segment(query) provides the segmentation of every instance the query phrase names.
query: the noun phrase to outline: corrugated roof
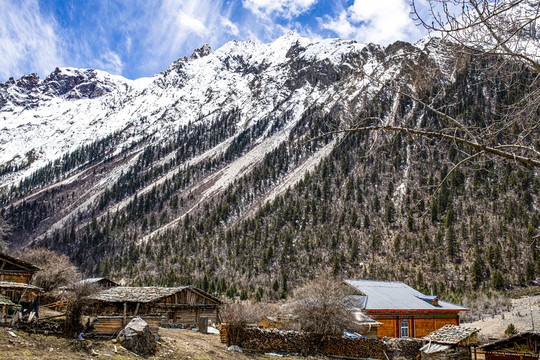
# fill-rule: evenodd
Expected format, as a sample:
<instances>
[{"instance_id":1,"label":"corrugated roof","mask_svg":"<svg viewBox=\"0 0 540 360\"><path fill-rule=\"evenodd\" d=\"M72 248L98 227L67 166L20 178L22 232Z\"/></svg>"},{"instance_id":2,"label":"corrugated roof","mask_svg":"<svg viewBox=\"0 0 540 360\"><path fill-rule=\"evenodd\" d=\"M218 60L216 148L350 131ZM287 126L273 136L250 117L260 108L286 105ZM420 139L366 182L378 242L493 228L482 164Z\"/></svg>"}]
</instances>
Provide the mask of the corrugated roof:
<instances>
[{"instance_id":1,"label":"corrugated roof","mask_svg":"<svg viewBox=\"0 0 540 360\"><path fill-rule=\"evenodd\" d=\"M451 345L447 345L435 343L428 343L418 349L426 354L431 354L433 353L445 351L451 348Z\"/></svg>"},{"instance_id":2,"label":"corrugated roof","mask_svg":"<svg viewBox=\"0 0 540 360\"><path fill-rule=\"evenodd\" d=\"M371 310L443 310L466 311L470 309L458 305L443 301L439 301L438 305L434 305L427 301L420 299L419 296L425 295L407 285L402 282L392 281L356 280L345 279L344 282L357 290L362 294L366 296L365 302L362 309Z\"/></svg>"},{"instance_id":3,"label":"corrugated roof","mask_svg":"<svg viewBox=\"0 0 540 360\"><path fill-rule=\"evenodd\" d=\"M98 277L96 278L89 278L78 281L77 284L88 284L98 282L106 278L102 277Z\"/></svg>"},{"instance_id":4,"label":"corrugated roof","mask_svg":"<svg viewBox=\"0 0 540 360\"><path fill-rule=\"evenodd\" d=\"M474 334L480 331L480 329L474 328L468 328L460 326L452 325L448 324L439 329L432 332L423 338L424 340L437 343L454 345L459 343Z\"/></svg>"},{"instance_id":5,"label":"corrugated roof","mask_svg":"<svg viewBox=\"0 0 540 360\"><path fill-rule=\"evenodd\" d=\"M351 309L360 310L365 308L365 305L367 300L367 296L363 295L350 295L345 297L345 302L348 308Z\"/></svg>"}]
</instances>

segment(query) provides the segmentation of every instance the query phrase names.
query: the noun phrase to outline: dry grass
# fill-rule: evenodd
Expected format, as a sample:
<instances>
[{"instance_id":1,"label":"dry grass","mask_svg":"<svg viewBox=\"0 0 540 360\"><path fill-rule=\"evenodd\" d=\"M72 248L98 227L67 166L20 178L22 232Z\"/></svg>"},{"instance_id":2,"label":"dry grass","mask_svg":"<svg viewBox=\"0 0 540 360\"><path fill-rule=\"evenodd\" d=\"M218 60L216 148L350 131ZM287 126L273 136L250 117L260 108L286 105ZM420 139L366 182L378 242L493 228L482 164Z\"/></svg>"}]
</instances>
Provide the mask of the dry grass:
<instances>
[{"instance_id":1,"label":"dry grass","mask_svg":"<svg viewBox=\"0 0 540 360\"><path fill-rule=\"evenodd\" d=\"M110 340L93 340L93 346L99 355L92 356L80 347L74 340L66 338L49 335L30 334L22 331L0 328L0 360L10 360L14 359L23 360L37 359L46 360L112 359L123 360L142 358L128 353ZM202 334L193 331L174 329L160 329L161 338L158 353L148 359L233 360L265 360L280 359L277 357L263 354L239 353L227 351L226 345L221 343L218 335L212 334ZM291 360L310 359L308 358L291 356L286 358ZM17 337L11 336L8 331L12 331ZM115 353L115 344L117 349Z\"/></svg>"}]
</instances>

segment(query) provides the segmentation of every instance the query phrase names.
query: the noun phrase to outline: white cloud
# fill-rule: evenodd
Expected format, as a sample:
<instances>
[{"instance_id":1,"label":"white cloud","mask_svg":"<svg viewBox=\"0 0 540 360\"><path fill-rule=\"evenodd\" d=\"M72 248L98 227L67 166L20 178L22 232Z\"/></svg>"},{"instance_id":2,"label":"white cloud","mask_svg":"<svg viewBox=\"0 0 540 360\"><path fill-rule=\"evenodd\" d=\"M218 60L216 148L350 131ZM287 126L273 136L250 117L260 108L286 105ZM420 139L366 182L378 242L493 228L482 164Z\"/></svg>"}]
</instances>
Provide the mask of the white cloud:
<instances>
[{"instance_id":1,"label":"white cloud","mask_svg":"<svg viewBox=\"0 0 540 360\"><path fill-rule=\"evenodd\" d=\"M240 32L238 26L231 21L227 18L226 17L222 17L221 20L221 24L226 31L231 34L235 36L238 36Z\"/></svg>"},{"instance_id":2,"label":"white cloud","mask_svg":"<svg viewBox=\"0 0 540 360\"><path fill-rule=\"evenodd\" d=\"M342 11L338 17L334 19L329 18L326 22L322 24L323 28L328 29L333 31L341 38L350 38L355 36L357 29L349 22L348 15L346 11Z\"/></svg>"},{"instance_id":3,"label":"white cloud","mask_svg":"<svg viewBox=\"0 0 540 360\"><path fill-rule=\"evenodd\" d=\"M36 72L42 76L46 75L56 67L63 65L56 24L53 19L46 18L40 12L38 0L24 0L20 1L0 0L0 46L0 79L6 79L11 76L18 77L26 73Z\"/></svg>"},{"instance_id":4,"label":"white cloud","mask_svg":"<svg viewBox=\"0 0 540 360\"><path fill-rule=\"evenodd\" d=\"M191 55L190 49L195 49L206 43L214 44L223 42L222 40L231 35L237 36L240 32L238 26L230 20L229 7L223 7L225 0L165 0L156 11L144 43L156 58L174 60L183 55ZM147 59L149 67L155 66L151 59Z\"/></svg>"},{"instance_id":5,"label":"white cloud","mask_svg":"<svg viewBox=\"0 0 540 360\"><path fill-rule=\"evenodd\" d=\"M397 40L411 40L417 37L419 32L410 15L410 8L407 0L355 0L353 4L347 9L342 11L337 18L328 17L321 21L321 27L334 31L338 36L348 38L354 38L362 43L373 42L379 44L387 44Z\"/></svg>"},{"instance_id":6,"label":"white cloud","mask_svg":"<svg viewBox=\"0 0 540 360\"><path fill-rule=\"evenodd\" d=\"M108 50L98 59L95 60L96 68L106 71L112 74L116 74L118 75L122 74L124 66L123 62L118 54L110 50Z\"/></svg>"},{"instance_id":7,"label":"white cloud","mask_svg":"<svg viewBox=\"0 0 540 360\"><path fill-rule=\"evenodd\" d=\"M198 35L203 35L208 31L204 23L198 19L188 14L179 11L177 18L177 23L179 28L185 29Z\"/></svg>"},{"instance_id":8,"label":"white cloud","mask_svg":"<svg viewBox=\"0 0 540 360\"><path fill-rule=\"evenodd\" d=\"M260 17L267 18L272 14L276 14L283 17L290 19L299 15L309 10L318 0L243 0L243 6L248 9L249 9L255 14Z\"/></svg>"}]
</instances>

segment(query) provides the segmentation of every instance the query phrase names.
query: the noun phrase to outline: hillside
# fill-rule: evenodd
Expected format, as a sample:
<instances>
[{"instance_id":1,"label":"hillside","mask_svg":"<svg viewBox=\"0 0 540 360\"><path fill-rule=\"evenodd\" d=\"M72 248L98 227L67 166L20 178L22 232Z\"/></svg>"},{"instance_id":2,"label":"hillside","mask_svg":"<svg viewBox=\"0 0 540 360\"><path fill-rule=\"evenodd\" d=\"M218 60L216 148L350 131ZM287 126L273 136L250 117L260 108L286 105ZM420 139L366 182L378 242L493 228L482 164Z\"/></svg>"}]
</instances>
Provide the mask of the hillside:
<instances>
[{"instance_id":1,"label":"hillside","mask_svg":"<svg viewBox=\"0 0 540 360\"><path fill-rule=\"evenodd\" d=\"M213 52L206 45L152 78L132 81L89 70L59 69L45 80L23 78L0 85L0 119L5 127L0 133L1 214L11 230L6 240L14 247L43 246L66 253L87 274L113 277L134 284L174 285L191 283L215 293L254 299L285 297L293 286L325 269L340 277L400 280L425 291L455 299L474 291L532 285L540 268L538 249L530 243L540 224L538 209L539 182L534 168L485 157L450 171L467 156L460 145L442 140L410 137L405 133L370 132L324 135L347 121L380 117L390 124L404 118L411 128L435 131L446 126L442 116L415 104L394 89L408 89L425 103L453 104L447 112L464 118L476 129L486 128L485 116L518 98L536 75L526 71L509 83L503 69L496 73L497 57L460 55L453 44L434 39L414 45L398 42L386 47L340 40L311 41L290 32L272 43L232 42ZM519 129L508 128L505 137L519 136ZM539 138L536 127L528 136Z\"/></svg>"}]
</instances>

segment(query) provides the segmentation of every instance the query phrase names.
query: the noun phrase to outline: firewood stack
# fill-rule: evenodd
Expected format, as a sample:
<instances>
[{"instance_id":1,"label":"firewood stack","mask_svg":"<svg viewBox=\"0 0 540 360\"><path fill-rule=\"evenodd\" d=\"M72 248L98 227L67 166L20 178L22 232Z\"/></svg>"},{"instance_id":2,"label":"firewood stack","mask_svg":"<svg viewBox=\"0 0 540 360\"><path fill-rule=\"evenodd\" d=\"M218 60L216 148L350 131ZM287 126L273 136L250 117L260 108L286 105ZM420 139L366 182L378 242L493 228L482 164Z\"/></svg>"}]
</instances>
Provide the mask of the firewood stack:
<instances>
[{"instance_id":1,"label":"firewood stack","mask_svg":"<svg viewBox=\"0 0 540 360\"><path fill-rule=\"evenodd\" d=\"M62 334L63 329L62 325L56 322L52 321L40 320L42 321L29 323L25 322L17 322L15 326L18 329L26 331L35 333L48 334Z\"/></svg>"},{"instance_id":2,"label":"firewood stack","mask_svg":"<svg viewBox=\"0 0 540 360\"><path fill-rule=\"evenodd\" d=\"M385 359L386 345L381 341L374 339L362 339L364 338L353 339L337 336L329 336L311 333L305 333L294 331L285 331L273 329L263 329L255 327L239 329L233 336L237 339L234 344L246 349L267 352L274 352L286 354L290 354L297 353L303 355L329 355L364 358L379 359ZM230 329L227 325L223 325L220 331L222 342L233 343L231 339L233 335L229 334Z\"/></svg>"},{"instance_id":3,"label":"firewood stack","mask_svg":"<svg viewBox=\"0 0 540 360\"><path fill-rule=\"evenodd\" d=\"M420 349L423 345L424 342L420 339L402 338L383 338L383 341L386 345L388 349L387 355L391 358L401 358L412 359L417 357L420 353Z\"/></svg>"}]
</instances>

